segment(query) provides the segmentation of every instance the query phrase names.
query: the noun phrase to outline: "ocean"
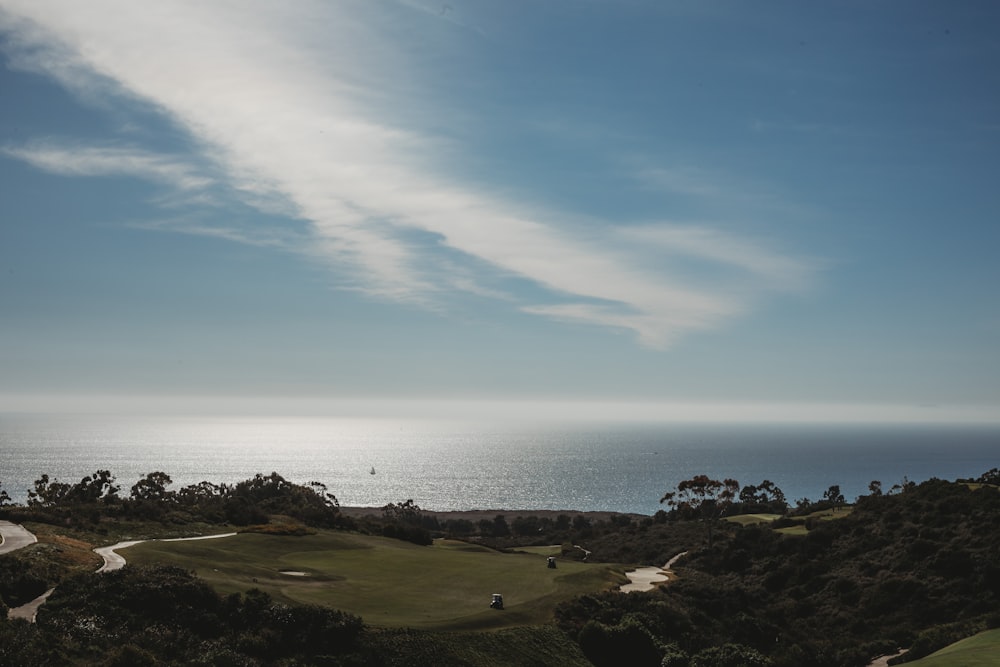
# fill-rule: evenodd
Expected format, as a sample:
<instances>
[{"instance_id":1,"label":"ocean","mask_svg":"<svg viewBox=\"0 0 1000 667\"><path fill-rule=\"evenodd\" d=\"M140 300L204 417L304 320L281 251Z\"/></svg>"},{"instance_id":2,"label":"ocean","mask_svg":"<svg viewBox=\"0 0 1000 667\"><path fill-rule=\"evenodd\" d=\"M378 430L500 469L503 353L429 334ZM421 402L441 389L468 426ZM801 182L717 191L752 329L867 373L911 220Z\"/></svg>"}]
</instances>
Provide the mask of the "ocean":
<instances>
[{"instance_id":1,"label":"ocean","mask_svg":"<svg viewBox=\"0 0 1000 667\"><path fill-rule=\"evenodd\" d=\"M681 481L698 474L737 479L742 485L773 481L792 503L801 498L816 500L835 483L849 501L867 492L869 481L881 480L884 490L904 480L973 478L1000 464L1000 426L629 423L513 423L402 419L267 417L149 417L46 416L34 415L0 415L0 485L15 501L24 503L34 480L44 473L71 484L101 468L111 470L126 496L131 485L148 472L162 471L172 476L175 488L203 481L232 483L273 471L296 483L322 481L344 506L378 506L410 499L426 510L513 509L577 510L651 514L662 508L658 499Z\"/></svg>"}]
</instances>

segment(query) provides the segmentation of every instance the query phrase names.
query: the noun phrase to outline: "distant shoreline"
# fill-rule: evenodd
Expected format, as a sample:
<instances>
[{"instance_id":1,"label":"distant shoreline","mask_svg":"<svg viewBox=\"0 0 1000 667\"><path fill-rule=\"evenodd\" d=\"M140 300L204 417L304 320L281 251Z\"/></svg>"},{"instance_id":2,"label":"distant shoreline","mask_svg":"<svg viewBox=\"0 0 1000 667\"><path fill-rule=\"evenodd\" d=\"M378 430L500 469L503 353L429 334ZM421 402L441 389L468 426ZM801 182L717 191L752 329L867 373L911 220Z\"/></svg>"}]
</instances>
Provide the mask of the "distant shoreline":
<instances>
[{"instance_id":1,"label":"distant shoreline","mask_svg":"<svg viewBox=\"0 0 1000 667\"><path fill-rule=\"evenodd\" d=\"M581 516L594 521L605 521L612 517L619 516L628 516L640 518L644 518L651 515L630 512L626 513L610 511L555 510L547 509L530 510L522 509L517 510L505 509L487 509L440 511L420 509L422 514L435 517L439 521L458 520L462 519L475 522L484 519L491 520L498 515L502 515L506 518L512 518L535 516L539 518L549 518L554 519L560 515L565 515L570 517ZM367 516L382 517L382 507L372 507L340 506L340 513L351 518L362 518Z\"/></svg>"}]
</instances>

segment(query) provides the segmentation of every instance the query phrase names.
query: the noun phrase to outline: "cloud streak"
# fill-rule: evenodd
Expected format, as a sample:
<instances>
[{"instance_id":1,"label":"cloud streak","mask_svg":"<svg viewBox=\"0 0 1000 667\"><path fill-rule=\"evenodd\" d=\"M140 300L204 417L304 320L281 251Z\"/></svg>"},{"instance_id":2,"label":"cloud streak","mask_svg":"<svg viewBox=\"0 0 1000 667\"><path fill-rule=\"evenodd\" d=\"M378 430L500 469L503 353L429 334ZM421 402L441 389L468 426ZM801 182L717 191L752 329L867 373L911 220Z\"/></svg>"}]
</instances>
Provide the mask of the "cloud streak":
<instances>
[{"instance_id":1,"label":"cloud streak","mask_svg":"<svg viewBox=\"0 0 1000 667\"><path fill-rule=\"evenodd\" d=\"M133 147L107 147L78 145L70 146L47 142L37 142L18 147L6 147L0 150L4 154L24 161L39 169L53 173L68 176L132 176L163 183L181 190L201 189L211 185L214 181L180 158L153 153Z\"/></svg>"},{"instance_id":2,"label":"cloud streak","mask_svg":"<svg viewBox=\"0 0 1000 667\"><path fill-rule=\"evenodd\" d=\"M158 3L154 5L102 0L84 4L4 0L8 36L20 62L58 79L73 90L93 90L150 105L191 136L199 154L190 160L128 147L69 147L43 142L5 149L6 154L56 174L93 176L132 174L191 192L214 182L192 164L211 164L210 172L254 206L275 205L311 226L311 250L341 274L344 286L377 296L434 307L452 289L515 304L523 312L566 322L630 330L647 346L665 348L685 333L716 327L745 310L763 293L810 273L807 266L750 242L703 227L667 225L621 228L610 221L588 224L584 235L569 213L519 202L445 172L434 158L462 148L405 120L400 108L425 109L430 103L420 89L423 74L407 66L406 45L386 38L369 4L301 2L289 9L273 3ZM681 268L692 263L721 265L737 277L726 283L703 281ZM247 241L238 230L179 225L177 229ZM529 282L536 289L516 295L502 284L513 279Z\"/></svg>"}]
</instances>

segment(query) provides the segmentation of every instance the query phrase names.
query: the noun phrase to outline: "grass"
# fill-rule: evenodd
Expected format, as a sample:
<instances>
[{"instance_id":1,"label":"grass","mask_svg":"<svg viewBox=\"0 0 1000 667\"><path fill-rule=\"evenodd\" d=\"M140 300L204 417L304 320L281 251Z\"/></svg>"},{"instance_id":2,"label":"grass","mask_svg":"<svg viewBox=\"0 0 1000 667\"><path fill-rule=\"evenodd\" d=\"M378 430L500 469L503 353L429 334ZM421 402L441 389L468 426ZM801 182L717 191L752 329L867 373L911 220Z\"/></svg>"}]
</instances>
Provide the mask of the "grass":
<instances>
[{"instance_id":1,"label":"grass","mask_svg":"<svg viewBox=\"0 0 1000 667\"><path fill-rule=\"evenodd\" d=\"M762 514L744 514L727 517L724 520L744 526L756 524L769 523L783 516L778 514L760 513Z\"/></svg>"},{"instance_id":2,"label":"grass","mask_svg":"<svg viewBox=\"0 0 1000 667\"><path fill-rule=\"evenodd\" d=\"M452 540L439 540L427 548L398 540L323 530L314 535L293 537L243 533L231 538L185 542L148 542L122 551L131 564L169 563L193 570L221 593L242 592L257 586L281 602L310 603L333 607L362 616L369 625L447 630L495 629L548 622L557 603L579 595L605 589L625 581L623 567L560 560L556 569L547 568L545 556L532 553L502 553L480 546ZM503 593L506 610L489 610L490 595ZM305 573L305 577L281 573L289 571Z\"/></svg>"},{"instance_id":3,"label":"grass","mask_svg":"<svg viewBox=\"0 0 1000 667\"><path fill-rule=\"evenodd\" d=\"M548 545L544 546L531 546L515 547L513 551L538 555L546 557L553 556L558 557L561 553L562 545Z\"/></svg>"},{"instance_id":4,"label":"grass","mask_svg":"<svg viewBox=\"0 0 1000 667\"><path fill-rule=\"evenodd\" d=\"M757 513L755 514L744 514L725 517L725 521L743 526L771 523L782 517L782 515L767 513ZM841 519L851 514L853 506L845 505L837 508L818 511L807 515L793 517L798 521L804 522L809 519L824 521ZM776 532L787 535L805 535L808 531L804 524L780 528L775 528Z\"/></svg>"},{"instance_id":5,"label":"grass","mask_svg":"<svg viewBox=\"0 0 1000 667\"><path fill-rule=\"evenodd\" d=\"M906 664L915 667L993 667L1000 666L1000 629L994 629L977 634L948 646L924 658Z\"/></svg>"},{"instance_id":6,"label":"grass","mask_svg":"<svg viewBox=\"0 0 1000 667\"><path fill-rule=\"evenodd\" d=\"M976 482L965 482L964 484L972 491L978 490L982 488L990 488L1000 490L1000 486L996 484L987 484Z\"/></svg>"}]
</instances>

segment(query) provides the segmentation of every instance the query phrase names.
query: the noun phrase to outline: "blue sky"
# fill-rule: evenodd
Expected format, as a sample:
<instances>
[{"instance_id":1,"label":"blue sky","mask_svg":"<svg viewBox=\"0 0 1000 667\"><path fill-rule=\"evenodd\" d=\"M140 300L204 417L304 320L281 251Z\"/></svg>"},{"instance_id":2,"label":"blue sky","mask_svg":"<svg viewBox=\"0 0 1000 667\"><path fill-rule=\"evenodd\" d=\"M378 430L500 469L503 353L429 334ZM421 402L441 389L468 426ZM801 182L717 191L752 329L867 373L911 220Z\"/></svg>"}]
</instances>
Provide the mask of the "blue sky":
<instances>
[{"instance_id":1,"label":"blue sky","mask_svg":"<svg viewBox=\"0 0 1000 667\"><path fill-rule=\"evenodd\" d=\"M544 3L431 1L89 3L0 0L0 396L13 408L86 400L288 401L446 399L641 405L648 415L717 409L717 413L871 415L926 419L1000 419L1000 187L1000 42L994 37L1000 11L993 2L770 3L553 0Z\"/></svg>"}]
</instances>

